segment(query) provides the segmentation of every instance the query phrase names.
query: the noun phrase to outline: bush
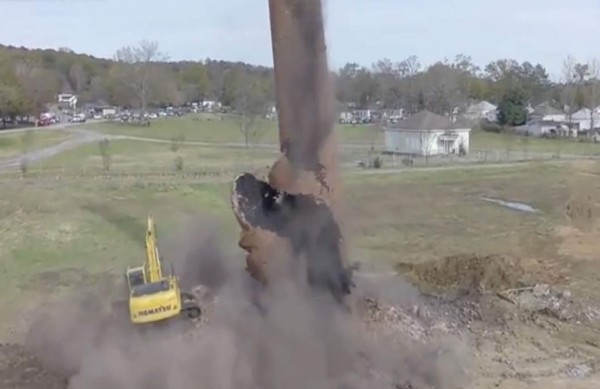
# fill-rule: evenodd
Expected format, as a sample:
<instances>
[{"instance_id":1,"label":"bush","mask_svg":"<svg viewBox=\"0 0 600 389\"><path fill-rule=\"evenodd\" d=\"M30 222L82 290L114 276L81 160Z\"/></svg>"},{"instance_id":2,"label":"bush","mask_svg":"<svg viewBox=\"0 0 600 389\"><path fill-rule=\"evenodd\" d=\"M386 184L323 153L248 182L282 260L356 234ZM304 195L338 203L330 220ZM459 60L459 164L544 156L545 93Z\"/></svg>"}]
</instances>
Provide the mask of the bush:
<instances>
[{"instance_id":1,"label":"bush","mask_svg":"<svg viewBox=\"0 0 600 389\"><path fill-rule=\"evenodd\" d=\"M110 169L111 158L109 150L110 144L109 140L106 138L99 142L99 150L102 158L103 164L103 170L107 173Z\"/></svg>"},{"instance_id":2,"label":"bush","mask_svg":"<svg viewBox=\"0 0 600 389\"><path fill-rule=\"evenodd\" d=\"M377 156L373 161L373 168L380 169L382 167L383 163L383 158L381 156Z\"/></svg>"},{"instance_id":3,"label":"bush","mask_svg":"<svg viewBox=\"0 0 600 389\"><path fill-rule=\"evenodd\" d=\"M22 158L19 165L22 175L25 175L28 171L29 164L27 159L26 158Z\"/></svg>"},{"instance_id":4,"label":"bush","mask_svg":"<svg viewBox=\"0 0 600 389\"><path fill-rule=\"evenodd\" d=\"M184 161L182 157L181 156L177 156L174 161L174 166L176 171L183 171L184 165Z\"/></svg>"},{"instance_id":5,"label":"bush","mask_svg":"<svg viewBox=\"0 0 600 389\"><path fill-rule=\"evenodd\" d=\"M21 140L22 145L22 149L24 153L29 151L33 142L34 134L33 130L28 130L23 133Z\"/></svg>"},{"instance_id":6,"label":"bush","mask_svg":"<svg viewBox=\"0 0 600 389\"><path fill-rule=\"evenodd\" d=\"M182 146L185 141L185 135L181 134L179 136L175 136L171 138L171 144L170 148L172 152L177 152Z\"/></svg>"},{"instance_id":7,"label":"bush","mask_svg":"<svg viewBox=\"0 0 600 389\"><path fill-rule=\"evenodd\" d=\"M483 131L496 133L500 133L503 132L504 128L500 124L491 122L487 120L482 120L479 124L479 128Z\"/></svg>"}]
</instances>

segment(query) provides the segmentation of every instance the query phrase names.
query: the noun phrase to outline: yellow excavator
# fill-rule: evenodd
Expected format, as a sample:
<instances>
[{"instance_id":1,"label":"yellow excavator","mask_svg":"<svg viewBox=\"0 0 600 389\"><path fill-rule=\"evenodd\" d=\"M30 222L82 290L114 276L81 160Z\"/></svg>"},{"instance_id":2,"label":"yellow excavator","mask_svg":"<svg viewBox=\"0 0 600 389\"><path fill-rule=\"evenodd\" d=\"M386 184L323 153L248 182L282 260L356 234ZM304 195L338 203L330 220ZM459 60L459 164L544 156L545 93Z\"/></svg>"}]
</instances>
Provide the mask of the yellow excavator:
<instances>
[{"instance_id":1,"label":"yellow excavator","mask_svg":"<svg viewBox=\"0 0 600 389\"><path fill-rule=\"evenodd\" d=\"M142 266L128 268L126 274L129 291L129 309L131 322L135 324L155 323L176 317L183 313L193 320L201 316L201 309L196 299L192 294L181 291L178 278L174 273L172 266L167 273L161 263L161 259L159 254L153 217L149 213L147 221L146 244L146 260Z\"/></svg>"}]
</instances>

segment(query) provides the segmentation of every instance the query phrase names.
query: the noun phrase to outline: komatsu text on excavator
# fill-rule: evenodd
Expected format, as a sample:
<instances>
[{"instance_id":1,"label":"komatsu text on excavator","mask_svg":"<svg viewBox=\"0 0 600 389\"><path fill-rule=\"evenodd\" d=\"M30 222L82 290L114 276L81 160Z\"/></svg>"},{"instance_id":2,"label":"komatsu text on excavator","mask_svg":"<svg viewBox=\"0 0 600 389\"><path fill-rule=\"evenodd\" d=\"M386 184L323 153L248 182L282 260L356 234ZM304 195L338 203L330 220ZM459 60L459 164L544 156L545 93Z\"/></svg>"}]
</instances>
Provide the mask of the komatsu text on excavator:
<instances>
[{"instance_id":1,"label":"komatsu text on excavator","mask_svg":"<svg viewBox=\"0 0 600 389\"><path fill-rule=\"evenodd\" d=\"M162 264L158 249L154 222L152 217L149 213L147 221L146 244L146 259L144 265L137 267L131 267L127 269L126 276L129 289L129 309L131 321L136 324L153 323L173 318L181 314L185 314L190 318L199 318L201 310L194 296L189 293L181 291L178 279L171 267L167 273Z\"/></svg>"}]
</instances>

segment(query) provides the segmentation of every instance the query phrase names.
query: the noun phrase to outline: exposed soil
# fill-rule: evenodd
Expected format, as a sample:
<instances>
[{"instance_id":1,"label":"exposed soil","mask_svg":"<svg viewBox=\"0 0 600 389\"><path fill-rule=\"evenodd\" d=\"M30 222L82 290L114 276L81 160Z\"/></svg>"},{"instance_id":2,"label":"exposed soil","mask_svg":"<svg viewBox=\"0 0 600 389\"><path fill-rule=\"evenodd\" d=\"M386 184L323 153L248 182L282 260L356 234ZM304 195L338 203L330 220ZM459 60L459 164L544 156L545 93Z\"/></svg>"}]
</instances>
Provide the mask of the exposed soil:
<instances>
[{"instance_id":1,"label":"exposed soil","mask_svg":"<svg viewBox=\"0 0 600 389\"><path fill-rule=\"evenodd\" d=\"M508 289L530 286L539 283L556 283L564 276L560 273L550 272L547 266L534 259L503 255L486 255L468 254L445 257L441 259L414 264L408 263L398 263L395 268L397 272L406 276L423 290L430 293L441 294L469 294L475 292L496 292Z\"/></svg>"},{"instance_id":2,"label":"exposed soil","mask_svg":"<svg viewBox=\"0 0 600 389\"><path fill-rule=\"evenodd\" d=\"M451 299L424 294L416 306L413 299L397 300L384 296L371 294L358 274L357 279L361 292L354 295L356 313L364 318L365 329L375 334L397 334L405 340L407 335L417 344L432 340L453 337L468 339L475 361L471 384L464 389L512 388L537 389L597 388L600 382L600 306L594 305L569 290L565 282L550 284L540 282L555 277L543 273L540 263L501 256L463 256L443 259L439 261L410 267L411 279L423 287L438 281L444 290L451 291L459 289L465 292ZM0 345L0 387L8 389L64 389L68 387L67 380L46 370L19 345ZM382 276L376 283L398 282L398 278Z\"/></svg>"}]
</instances>

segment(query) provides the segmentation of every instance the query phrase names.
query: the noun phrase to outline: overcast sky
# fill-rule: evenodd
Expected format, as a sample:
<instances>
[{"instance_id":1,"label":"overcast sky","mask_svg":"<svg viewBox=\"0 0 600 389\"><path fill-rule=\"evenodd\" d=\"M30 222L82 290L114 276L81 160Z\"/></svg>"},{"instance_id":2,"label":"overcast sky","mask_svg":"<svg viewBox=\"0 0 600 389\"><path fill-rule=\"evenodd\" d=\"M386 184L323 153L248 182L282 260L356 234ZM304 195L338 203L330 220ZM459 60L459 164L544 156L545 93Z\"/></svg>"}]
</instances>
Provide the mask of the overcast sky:
<instances>
[{"instance_id":1,"label":"overcast sky","mask_svg":"<svg viewBox=\"0 0 600 389\"><path fill-rule=\"evenodd\" d=\"M368 66L382 57L398 61L415 54L426 64L460 53L470 55L476 63L482 65L499 57L543 63L551 75L558 75L564 57L569 53L581 61L600 56L600 0L329 0L326 4L327 39L331 66L337 68L348 62L356 62ZM0 43L39 48L57 48L63 46L100 57L110 57L119 47L136 43L142 39L156 40L172 59L214 59L237 60L258 64L272 65L267 0L0 0Z\"/></svg>"}]
</instances>

